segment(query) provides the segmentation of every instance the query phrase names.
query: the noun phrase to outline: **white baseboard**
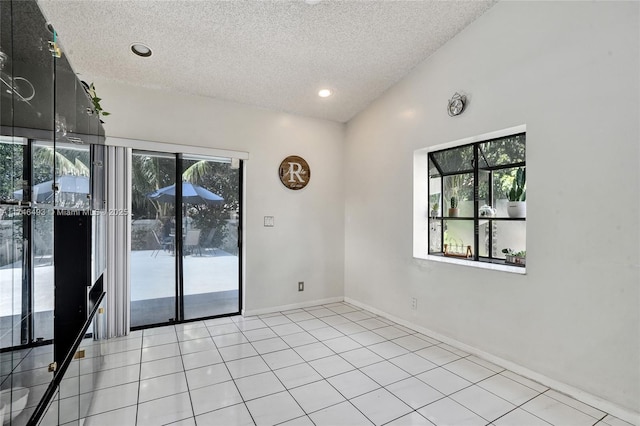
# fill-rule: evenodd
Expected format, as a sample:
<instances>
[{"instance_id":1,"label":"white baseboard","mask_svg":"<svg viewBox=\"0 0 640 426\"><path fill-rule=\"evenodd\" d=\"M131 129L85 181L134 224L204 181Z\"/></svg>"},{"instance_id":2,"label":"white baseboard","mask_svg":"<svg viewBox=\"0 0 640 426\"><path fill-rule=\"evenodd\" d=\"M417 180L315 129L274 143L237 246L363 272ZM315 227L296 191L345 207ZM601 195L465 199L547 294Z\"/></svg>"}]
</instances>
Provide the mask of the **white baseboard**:
<instances>
[{"instance_id":1,"label":"white baseboard","mask_svg":"<svg viewBox=\"0 0 640 426\"><path fill-rule=\"evenodd\" d=\"M345 302L369 311L447 344L464 351L477 356L513 372L571 397L575 399L621 419L634 425L640 425L640 414L577 388L558 381L507 360L501 358L433 331L392 315L348 297L344 297Z\"/></svg>"},{"instance_id":2,"label":"white baseboard","mask_svg":"<svg viewBox=\"0 0 640 426\"><path fill-rule=\"evenodd\" d=\"M345 299L341 297L336 297L321 299L298 303L278 306L266 308L249 310L243 309L241 314L244 316L251 316L260 315L290 310L303 308L332 303L341 302Z\"/></svg>"}]
</instances>

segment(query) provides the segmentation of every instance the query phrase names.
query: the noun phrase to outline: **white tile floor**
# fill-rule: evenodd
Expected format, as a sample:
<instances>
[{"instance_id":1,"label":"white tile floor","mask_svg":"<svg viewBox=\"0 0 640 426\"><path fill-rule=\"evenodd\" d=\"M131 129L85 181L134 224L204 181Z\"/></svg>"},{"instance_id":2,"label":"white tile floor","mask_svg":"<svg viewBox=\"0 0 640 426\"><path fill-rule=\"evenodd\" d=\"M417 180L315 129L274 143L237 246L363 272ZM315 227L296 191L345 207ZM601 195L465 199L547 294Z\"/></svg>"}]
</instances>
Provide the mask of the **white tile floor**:
<instances>
[{"instance_id":1,"label":"white tile floor","mask_svg":"<svg viewBox=\"0 0 640 426\"><path fill-rule=\"evenodd\" d=\"M101 356L99 371L92 376L94 387L92 395L81 396L80 400L91 400L84 425L291 425L506 425L579 425L620 426L629 424L596 409L490 363L383 318L345 303L326 305L248 318L235 317L210 320L133 332L130 336L99 343Z\"/></svg>"}]
</instances>

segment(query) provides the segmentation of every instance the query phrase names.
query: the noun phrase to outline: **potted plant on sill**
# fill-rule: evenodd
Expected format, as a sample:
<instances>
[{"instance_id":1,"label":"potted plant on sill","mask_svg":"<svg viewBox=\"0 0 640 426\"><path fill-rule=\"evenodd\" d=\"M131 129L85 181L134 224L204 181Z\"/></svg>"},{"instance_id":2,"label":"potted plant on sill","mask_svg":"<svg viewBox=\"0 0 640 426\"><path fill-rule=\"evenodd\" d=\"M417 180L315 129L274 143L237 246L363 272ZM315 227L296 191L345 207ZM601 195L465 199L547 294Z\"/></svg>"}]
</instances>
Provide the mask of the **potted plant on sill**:
<instances>
[{"instance_id":1,"label":"potted plant on sill","mask_svg":"<svg viewBox=\"0 0 640 426\"><path fill-rule=\"evenodd\" d=\"M526 250L515 252L510 248L506 248L501 251L505 254L505 262L509 264L520 266L526 266Z\"/></svg>"},{"instance_id":2,"label":"potted plant on sill","mask_svg":"<svg viewBox=\"0 0 640 426\"><path fill-rule=\"evenodd\" d=\"M434 202L431 208L430 216L434 218L438 217L439 209L439 204L438 202Z\"/></svg>"},{"instance_id":3,"label":"potted plant on sill","mask_svg":"<svg viewBox=\"0 0 640 426\"><path fill-rule=\"evenodd\" d=\"M516 170L516 175L513 181L511 188L508 193L508 199L507 210L509 217L516 218L522 218L526 217L526 168L521 167Z\"/></svg>"},{"instance_id":4,"label":"potted plant on sill","mask_svg":"<svg viewBox=\"0 0 640 426\"><path fill-rule=\"evenodd\" d=\"M448 211L448 216L451 217L458 217L459 210L458 207L458 200L456 196L455 195L451 197L450 202L450 207Z\"/></svg>"}]
</instances>

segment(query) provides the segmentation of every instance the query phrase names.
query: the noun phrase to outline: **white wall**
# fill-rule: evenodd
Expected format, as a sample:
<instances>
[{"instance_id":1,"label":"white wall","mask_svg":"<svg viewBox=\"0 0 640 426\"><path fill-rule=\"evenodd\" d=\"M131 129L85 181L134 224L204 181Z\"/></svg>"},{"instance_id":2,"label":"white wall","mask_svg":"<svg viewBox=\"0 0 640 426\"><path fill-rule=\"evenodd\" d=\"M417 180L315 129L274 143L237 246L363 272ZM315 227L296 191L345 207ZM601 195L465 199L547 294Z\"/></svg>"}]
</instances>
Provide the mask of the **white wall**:
<instances>
[{"instance_id":1,"label":"white wall","mask_svg":"<svg viewBox=\"0 0 640 426\"><path fill-rule=\"evenodd\" d=\"M228 103L206 98L141 88L104 80L96 80L95 84L102 99L103 107L112 114L104 119L107 136L249 152L249 159L245 165L245 236L244 309L249 312L256 312L270 308L343 296L344 229L343 158L344 125ZM296 191L287 190L278 179L278 167L284 158L292 154L303 156L311 168L311 181L305 189ZM275 216L275 228L263 228L264 215ZM305 291L297 292L297 281L305 281Z\"/></svg>"},{"instance_id":2,"label":"white wall","mask_svg":"<svg viewBox=\"0 0 640 426\"><path fill-rule=\"evenodd\" d=\"M345 160L345 296L352 299L487 352L631 410L640 412L640 238L639 219L640 167L639 4L628 2L500 2L347 125ZM412 259L412 180L413 150L523 124L527 127L527 276ZM448 117L445 104L457 90L469 95L468 108L460 117ZM410 297L418 298L418 310L410 311Z\"/></svg>"}]
</instances>

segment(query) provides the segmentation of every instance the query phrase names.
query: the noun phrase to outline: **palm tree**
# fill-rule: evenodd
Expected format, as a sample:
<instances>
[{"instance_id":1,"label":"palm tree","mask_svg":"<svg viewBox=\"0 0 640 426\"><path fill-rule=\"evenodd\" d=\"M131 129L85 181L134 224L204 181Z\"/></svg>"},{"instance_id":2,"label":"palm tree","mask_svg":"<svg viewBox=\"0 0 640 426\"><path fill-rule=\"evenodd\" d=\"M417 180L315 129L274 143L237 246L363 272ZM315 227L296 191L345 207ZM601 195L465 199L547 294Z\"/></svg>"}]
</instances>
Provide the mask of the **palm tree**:
<instances>
[{"instance_id":1,"label":"palm tree","mask_svg":"<svg viewBox=\"0 0 640 426\"><path fill-rule=\"evenodd\" d=\"M73 157L73 152L69 152L68 150L58 149L54 150L53 147L47 146L39 146L34 157L34 164L55 164L55 168L57 175L65 175L86 176L90 176L90 171L87 165L76 155L72 161L69 157ZM85 154L85 152L80 151L79 153Z\"/></svg>"},{"instance_id":2,"label":"palm tree","mask_svg":"<svg viewBox=\"0 0 640 426\"><path fill-rule=\"evenodd\" d=\"M182 177L183 181L187 181L196 184L200 184L211 171L211 162L206 160L197 161L191 165L183 172Z\"/></svg>"},{"instance_id":3,"label":"palm tree","mask_svg":"<svg viewBox=\"0 0 640 426\"><path fill-rule=\"evenodd\" d=\"M149 199L148 194L161 188L174 183L175 163L173 159L134 153L132 165L133 184L132 199L132 205L133 211L149 215L154 210L157 219L168 216L172 207L169 203L165 203ZM186 181L200 185L212 191L222 195L225 199L225 203L222 209L218 208L215 211L224 212L237 209L238 205L237 195L238 189L238 180L230 175L227 164L206 160L195 161L191 160L184 160L188 166L181 175L182 181ZM199 212L203 206L192 206Z\"/></svg>"},{"instance_id":4,"label":"palm tree","mask_svg":"<svg viewBox=\"0 0 640 426\"><path fill-rule=\"evenodd\" d=\"M132 210L135 212L145 212L149 213L149 205L154 209L157 219L168 216L170 208L169 204L149 199L146 195L164 186L164 182L168 180L172 181L174 179L166 179L172 175L171 167L173 162L160 157L137 154L134 154L132 160Z\"/></svg>"}]
</instances>

